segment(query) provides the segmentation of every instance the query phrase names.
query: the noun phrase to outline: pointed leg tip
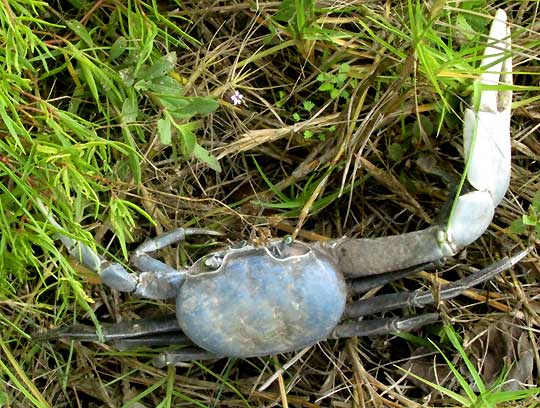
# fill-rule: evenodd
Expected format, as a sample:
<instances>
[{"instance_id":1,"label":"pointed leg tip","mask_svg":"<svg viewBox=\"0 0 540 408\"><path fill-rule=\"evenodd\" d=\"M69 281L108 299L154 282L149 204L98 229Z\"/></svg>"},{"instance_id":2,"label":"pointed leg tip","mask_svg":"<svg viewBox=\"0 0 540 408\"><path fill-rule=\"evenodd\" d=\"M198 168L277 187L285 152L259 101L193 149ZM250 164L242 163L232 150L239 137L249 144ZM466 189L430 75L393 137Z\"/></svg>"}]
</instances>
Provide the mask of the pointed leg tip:
<instances>
[{"instance_id":1,"label":"pointed leg tip","mask_svg":"<svg viewBox=\"0 0 540 408\"><path fill-rule=\"evenodd\" d=\"M514 265L518 263L530 253L535 248L533 247L528 247L509 258L512 265Z\"/></svg>"}]
</instances>

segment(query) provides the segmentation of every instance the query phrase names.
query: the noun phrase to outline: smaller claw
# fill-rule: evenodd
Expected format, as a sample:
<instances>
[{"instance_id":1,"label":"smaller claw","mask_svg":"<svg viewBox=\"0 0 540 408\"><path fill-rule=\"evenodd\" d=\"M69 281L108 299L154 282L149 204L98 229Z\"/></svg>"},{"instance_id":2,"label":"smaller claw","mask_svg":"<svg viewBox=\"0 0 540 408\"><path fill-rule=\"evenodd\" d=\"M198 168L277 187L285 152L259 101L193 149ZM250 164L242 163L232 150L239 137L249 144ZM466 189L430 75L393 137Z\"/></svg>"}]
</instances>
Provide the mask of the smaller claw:
<instances>
[{"instance_id":1,"label":"smaller claw","mask_svg":"<svg viewBox=\"0 0 540 408\"><path fill-rule=\"evenodd\" d=\"M36 202L37 206L47 218L48 221L59 231L56 235L65 246L70 256L85 267L98 274L105 284L117 290L128 292L133 292L137 287L138 282L136 276L129 273L121 264L109 262L95 252L91 247L64 234L66 231L56 220L49 210L39 198Z\"/></svg>"},{"instance_id":2,"label":"smaller claw","mask_svg":"<svg viewBox=\"0 0 540 408\"><path fill-rule=\"evenodd\" d=\"M100 269L104 259L97 254L94 250L87 245L79 241L77 241L67 236L62 234L58 234L58 237L67 249L70 256L76 260L87 268L93 271L98 272ZM55 227L62 229L58 223L54 222Z\"/></svg>"},{"instance_id":3,"label":"smaller claw","mask_svg":"<svg viewBox=\"0 0 540 408\"><path fill-rule=\"evenodd\" d=\"M184 239L188 236L197 234L204 235L221 236L220 232L198 228L179 228L149 240L140 245L130 259L131 263L139 269L140 273L131 273L120 263L108 261L99 255L89 246L84 243L69 237L66 230L59 224L46 206L38 199L35 203L49 221L58 231L56 235L66 247L71 257L100 276L103 283L113 289L134 294L151 299L166 299L175 298L178 289L183 283L186 271L173 268L162 262L151 257L148 253L156 251Z\"/></svg>"}]
</instances>

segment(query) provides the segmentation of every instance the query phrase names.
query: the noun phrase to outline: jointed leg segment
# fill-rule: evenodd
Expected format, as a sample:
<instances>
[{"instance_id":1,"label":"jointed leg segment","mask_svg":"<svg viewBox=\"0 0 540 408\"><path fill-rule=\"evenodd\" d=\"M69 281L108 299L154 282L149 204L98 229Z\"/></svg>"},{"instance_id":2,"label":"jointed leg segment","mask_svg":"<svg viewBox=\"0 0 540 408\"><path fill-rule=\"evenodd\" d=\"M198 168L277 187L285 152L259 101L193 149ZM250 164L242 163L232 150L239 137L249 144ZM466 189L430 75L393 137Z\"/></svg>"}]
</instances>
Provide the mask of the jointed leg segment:
<instances>
[{"instance_id":1,"label":"jointed leg segment","mask_svg":"<svg viewBox=\"0 0 540 408\"><path fill-rule=\"evenodd\" d=\"M412 331L428 324L436 322L439 318L438 313L430 313L421 315L409 317L401 317L370 320L365 320L347 323L339 324L333 332L331 338L339 338L362 337L386 335L386 334L404 331Z\"/></svg>"},{"instance_id":2,"label":"jointed leg segment","mask_svg":"<svg viewBox=\"0 0 540 408\"><path fill-rule=\"evenodd\" d=\"M102 340L106 342L114 342L129 339L139 338L168 333L177 333L181 331L175 315L168 315L157 318L149 318L117 323L101 323ZM101 341L94 327L82 325L73 325L48 331L34 335L34 339L38 341L46 341L59 338L68 338L81 341Z\"/></svg>"},{"instance_id":3,"label":"jointed leg segment","mask_svg":"<svg viewBox=\"0 0 540 408\"><path fill-rule=\"evenodd\" d=\"M440 300L448 300L464 293L463 292L491 279L498 275L503 271L509 269L523 258L529 253L528 248L511 257L506 257L499 261L485 268L457 281L443 286L436 297L431 290L419 290L382 295L367 299L359 300L347 306L344 316L346 318L355 318L408 307L422 307L426 305L434 303L436 298Z\"/></svg>"}]
</instances>

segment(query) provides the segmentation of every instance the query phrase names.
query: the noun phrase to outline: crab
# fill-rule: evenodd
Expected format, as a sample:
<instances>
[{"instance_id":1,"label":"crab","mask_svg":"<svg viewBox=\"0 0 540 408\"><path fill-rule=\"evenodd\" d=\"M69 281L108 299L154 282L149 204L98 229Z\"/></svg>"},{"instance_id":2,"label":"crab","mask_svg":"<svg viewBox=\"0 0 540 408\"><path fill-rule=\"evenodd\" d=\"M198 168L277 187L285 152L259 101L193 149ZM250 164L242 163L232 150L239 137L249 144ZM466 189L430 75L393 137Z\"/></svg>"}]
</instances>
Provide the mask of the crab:
<instances>
[{"instance_id":1,"label":"crab","mask_svg":"<svg viewBox=\"0 0 540 408\"><path fill-rule=\"evenodd\" d=\"M343 238L315 243L305 243L288 238L270 241L264 246L243 243L205 256L186 269L176 269L152 257L151 253L196 234L221 235L213 230L180 228L145 242L136 249L129 261L140 273L129 272L122 264L108 261L87 245L71 238L43 204L39 205L71 256L88 268L98 273L105 285L118 290L153 299L175 299L177 314L156 319L144 319L114 324L102 324L100 334L91 326L75 325L39 333L34 337L40 341L63 338L91 341L111 341L118 347L182 345L186 347L160 354L154 362L159 366L197 359L232 357L246 358L295 351L329 338L378 335L400 331L410 331L439 319L437 312L414 316L363 320L363 316L411 306L419 307L454 297L474 286L491 279L521 260L527 252L523 251L439 289L435 296L429 289L375 296L367 299L351 300L374 288L435 264L453 255L480 237L487 229L509 185L511 167L510 154L510 123L512 71L510 52L510 34L504 10L497 10L482 61L483 74L476 80L481 90L478 104L465 112L463 134L466 165L466 192L455 197L446 225L435 225L420 231L376 239Z\"/></svg>"}]
</instances>

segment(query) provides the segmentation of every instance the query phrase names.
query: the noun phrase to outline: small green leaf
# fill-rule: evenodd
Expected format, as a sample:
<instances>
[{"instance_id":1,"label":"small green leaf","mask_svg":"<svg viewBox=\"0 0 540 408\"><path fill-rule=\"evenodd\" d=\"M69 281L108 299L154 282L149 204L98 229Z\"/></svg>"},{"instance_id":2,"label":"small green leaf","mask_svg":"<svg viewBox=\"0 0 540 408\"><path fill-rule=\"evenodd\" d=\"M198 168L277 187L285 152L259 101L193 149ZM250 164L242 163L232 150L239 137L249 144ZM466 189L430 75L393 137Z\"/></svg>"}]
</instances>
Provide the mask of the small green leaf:
<instances>
[{"instance_id":1,"label":"small green leaf","mask_svg":"<svg viewBox=\"0 0 540 408\"><path fill-rule=\"evenodd\" d=\"M172 52L158 59L156 62L149 66L145 66L139 70L137 77L144 80L151 81L165 76L173 70L176 64L177 58L175 52Z\"/></svg>"},{"instance_id":2,"label":"small green leaf","mask_svg":"<svg viewBox=\"0 0 540 408\"><path fill-rule=\"evenodd\" d=\"M134 84L135 81L134 74L133 70L130 68L125 68L118 71L118 74L124 85L130 88L132 88Z\"/></svg>"},{"instance_id":3,"label":"small green leaf","mask_svg":"<svg viewBox=\"0 0 540 408\"><path fill-rule=\"evenodd\" d=\"M330 92L330 97L333 99L337 99L340 95L340 91L337 89L332 89Z\"/></svg>"},{"instance_id":4,"label":"small green leaf","mask_svg":"<svg viewBox=\"0 0 540 408\"><path fill-rule=\"evenodd\" d=\"M279 98L275 103L275 105L278 109L279 108L283 107L286 101L287 95L284 91L280 91L278 92Z\"/></svg>"},{"instance_id":5,"label":"small green leaf","mask_svg":"<svg viewBox=\"0 0 540 408\"><path fill-rule=\"evenodd\" d=\"M304 109L308 112L311 112L315 105L314 103L308 100L306 101L304 101L303 104Z\"/></svg>"},{"instance_id":6,"label":"small green leaf","mask_svg":"<svg viewBox=\"0 0 540 408\"><path fill-rule=\"evenodd\" d=\"M398 162L402 160L403 154L404 151L402 146L398 143L392 143L389 147L388 145L388 150L389 156L393 161Z\"/></svg>"},{"instance_id":7,"label":"small green leaf","mask_svg":"<svg viewBox=\"0 0 540 408\"><path fill-rule=\"evenodd\" d=\"M538 224L538 220L536 216L534 214L532 215L528 215L524 214L522 217L523 224L526 225L530 226L534 226Z\"/></svg>"},{"instance_id":8,"label":"small green leaf","mask_svg":"<svg viewBox=\"0 0 540 408\"><path fill-rule=\"evenodd\" d=\"M133 86L135 90L140 91L145 91L149 90L151 86L151 82L146 80L138 80Z\"/></svg>"},{"instance_id":9,"label":"small green leaf","mask_svg":"<svg viewBox=\"0 0 540 408\"><path fill-rule=\"evenodd\" d=\"M172 136L172 125L170 120L169 117L165 117L158 120L157 127L158 133L160 140L161 143L165 145L169 145L171 144Z\"/></svg>"},{"instance_id":10,"label":"small green leaf","mask_svg":"<svg viewBox=\"0 0 540 408\"><path fill-rule=\"evenodd\" d=\"M188 123L184 124L175 126L178 130L181 137L181 147L184 157L189 158L193 151L196 144L196 137L193 132L194 128L193 123Z\"/></svg>"},{"instance_id":11,"label":"small green leaf","mask_svg":"<svg viewBox=\"0 0 540 408\"><path fill-rule=\"evenodd\" d=\"M321 91L330 91L330 92L334 90L335 89L333 84L329 82L324 82L326 83L321 84L318 89Z\"/></svg>"},{"instance_id":12,"label":"small green leaf","mask_svg":"<svg viewBox=\"0 0 540 408\"><path fill-rule=\"evenodd\" d=\"M95 47L95 45L92 40L91 36L86 29L87 28L83 25L77 20L68 20L67 22L66 20L66 25L89 47Z\"/></svg>"},{"instance_id":13,"label":"small green leaf","mask_svg":"<svg viewBox=\"0 0 540 408\"><path fill-rule=\"evenodd\" d=\"M177 102L177 107L169 107L171 114L173 114L175 118L189 118L197 114L205 115L215 111L219 107L219 103L214 99L210 97L180 97L182 98L168 99L169 105L173 101Z\"/></svg>"},{"instance_id":14,"label":"small green leaf","mask_svg":"<svg viewBox=\"0 0 540 408\"><path fill-rule=\"evenodd\" d=\"M100 101L100 97L98 89L93 73L93 68L96 68L92 65L88 64L86 60L80 60L79 65L84 78L97 105L99 110L101 111Z\"/></svg>"},{"instance_id":15,"label":"small green leaf","mask_svg":"<svg viewBox=\"0 0 540 408\"><path fill-rule=\"evenodd\" d=\"M473 40L475 36L476 30L473 29L466 19L463 14L458 14L456 20L456 25L459 29L459 33L464 36L468 41Z\"/></svg>"},{"instance_id":16,"label":"small green leaf","mask_svg":"<svg viewBox=\"0 0 540 408\"><path fill-rule=\"evenodd\" d=\"M295 122L297 122L301 121L301 116L296 112L294 113L293 113L292 117Z\"/></svg>"},{"instance_id":17,"label":"small green leaf","mask_svg":"<svg viewBox=\"0 0 540 408\"><path fill-rule=\"evenodd\" d=\"M309 139L313 137L314 135L314 133L313 132L309 130L305 130L303 133L304 138Z\"/></svg>"},{"instance_id":18,"label":"small green leaf","mask_svg":"<svg viewBox=\"0 0 540 408\"><path fill-rule=\"evenodd\" d=\"M535 212L540 212L540 193L536 193L533 198L531 202L531 205Z\"/></svg>"},{"instance_id":19,"label":"small green leaf","mask_svg":"<svg viewBox=\"0 0 540 408\"><path fill-rule=\"evenodd\" d=\"M6 406L9 402L8 396L7 395L4 391L0 391L0 408Z\"/></svg>"},{"instance_id":20,"label":"small green leaf","mask_svg":"<svg viewBox=\"0 0 540 408\"><path fill-rule=\"evenodd\" d=\"M170 76L164 76L151 81L148 86L148 89L157 94L178 96L183 95L183 87L180 83Z\"/></svg>"},{"instance_id":21,"label":"small green leaf","mask_svg":"<svg viewBox=\"0 0 540 408\"><path fill-rule=\"evenodd\" d=\"M342 73L339 73L335 78L334 82L338 87L342 87L344 84L347 78L347 75Z\"/></svg>"},{"instance_id":22,"label":"small green leaf","mask_svg":"<svg viewBox=\"0 0 540 408\"><path fill-rule=\"evenodd\" d=\"M430 137L433 133L435 128L432 122L428 117L424 116L420 116L417 121L415 121L413 125L412 132L414 140L422 140L422 135L424 134Z\"/></svg>"},{"instance_id":23,"label":"small green leaf","mask_svg":"<svg viewBox=\"0 0 540 408\"><path fill-rule=\"evenodd\" d=\"M318 74L317 79L320 82L327 82L331 80L331 76L327 73L325 72L321 72L323 73Z\"/></svg>"},{"instance_id":24,"label":"small green leaf","mask_svg":"<svg viewBox=\"0 0 540 408\"><path fill-rule=\"evenodd\" d=\"M139 112L138 109L138 103L137 98L134 92L127 97L124 101L122 105L122 118L125 123L132 123L136 121Z\"/></svg>"},{"instance_id":25,"label":"small green leaf","mask_svg":"<svg viewBox=\"0 0 540 408\"><path fill-rule=\"evenodd\" d=\"M126 241L132 241L131 231L135 226L135 222L129 209L133 205L125 200L114 198L110 200L109 209L109 218L120 244L123 255L125 259L129 258Z\"/></svg>"},{"instance_id":26,"label":"small green leaf","mask_svg":"<svg viewBox=\"0 0 540 408\"><path fill-rule=\"evenodd\" d=\"M217 172L221 172L221 167L217 159L213 156L205 149L201 145L195 144L193 151L193 156L202 162L208 165L209 167Z\"/></svg>"},{"instance_id":27,"label":"small green leaf","mask_svg":"<svg viewBox=\"0 0 540 408\"><path fill-rule=\"evenodd\" d=\"M68 112L60 110L56 110L55 114L58 120L58 121L51 121L47 122L52 126L58 126L58 122L59 121L62 126L60 129L62 131L69 129L76 134L89 140L96 138L98 137L91 123L86 122L79 117ZM54 124L50 123L54 122Z\"/></svg>"},{"instance_id":28,"label":"small green leaf","mask_svg":"<svg viewBox=\"0 0 540 408\"><path fill-rule=\"evenodd\" d=\"M296 13L295 0L283 0L280 5L277 13L272 17L277 21L285 22L289 22L293 18Z\"/></svg>"},{"instance_id":29,"label":"small green leaf","mask_svg":"<svg viewBox=\"0 0 540 408\"><path fill-rule=\"evenodd\" d=\"M184 107L188 105L186 98L180 95L159 94L155 94L154 98L159 104L162 108L172 114L175 113L180 112ZM185 116L180 114L174 116L178 119L186 118L189 116Z\"/></svg>"},{"instance_id":30,"label":"small green leaf","mask_svg":"<svg viewBox=\"0 0 540 408\"><path fill-rule=\"evenodd\" d=\"M509 228L510 228L510 232L517 234L519 234L526 233L527 229L526 225L525 225L521 219L515 219L511 224Z\"/></svg>"},{"instance_id":31,"label":"small green leaf","mask_svg":"<svg viewBox=\"0 0 540 408\"><path fill-rule=\"evenodd\" d=\"M110 62L115 60L119 57L126 51L127 45L127 41L125 37L121 36L116 39L116 40L111 47L109 58Z\"/></svg>"},{"instance_id":32,"label":"small green leaf","mask_svg":"<svg viewBox=\"0 0 540 408\"><path fill-rule=\"evenodd\" d=\"M344 63L339 66L339 73L348 73L350 71L351 67L349 64L345 63Z\"/></svg>"}]
</instances>

